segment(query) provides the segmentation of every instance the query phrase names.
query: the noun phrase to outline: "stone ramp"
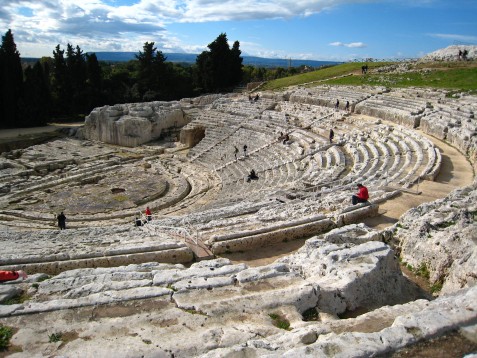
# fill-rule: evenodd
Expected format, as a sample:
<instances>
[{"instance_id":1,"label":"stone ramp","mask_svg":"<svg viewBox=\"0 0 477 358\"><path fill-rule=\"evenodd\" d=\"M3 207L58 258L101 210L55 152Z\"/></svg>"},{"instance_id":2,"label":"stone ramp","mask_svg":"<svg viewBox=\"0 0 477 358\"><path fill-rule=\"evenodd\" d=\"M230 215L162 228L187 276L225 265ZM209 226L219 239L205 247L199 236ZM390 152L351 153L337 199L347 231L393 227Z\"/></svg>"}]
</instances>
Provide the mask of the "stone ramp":
<instances>
[{"instance_id":1,"label":"stone ramp","mask_svg":"<svg viewBox=\"0 0 477 358\"><path fill-rule=\"evenodd\" d=\"M215 257L212 251L210 251L208 247L199 239L197 239L193 240L189 238L185 240L185 244L191 249L194 254L194 256L197 261L207 260L211 259Z\"/></svg>"}]
</instances>

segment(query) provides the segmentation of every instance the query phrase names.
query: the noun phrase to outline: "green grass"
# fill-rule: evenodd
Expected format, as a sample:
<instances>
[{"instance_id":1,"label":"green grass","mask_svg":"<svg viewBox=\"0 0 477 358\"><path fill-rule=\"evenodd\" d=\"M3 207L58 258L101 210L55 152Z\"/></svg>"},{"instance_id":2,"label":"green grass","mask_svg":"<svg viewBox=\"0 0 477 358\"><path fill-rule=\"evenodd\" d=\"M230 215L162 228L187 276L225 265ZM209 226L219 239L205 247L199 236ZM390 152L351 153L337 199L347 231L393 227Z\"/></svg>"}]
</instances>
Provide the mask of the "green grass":
<instances>
[{"instance_id":1,"label":"green grass","mask_svg":"<svg viewBox=\"0 0 477 358\"><path fill-rule=\"evenodd\" d=\"M118 202L123 202L129 200L129 197L128 196L123 194L121 194L113 196L113 199Z\"/></svg>"},{"instance_id":2,"label":"green grass","mask_svg":"<svg viewBox=\"0 0 477 358\"><path fill-rule=\"evenodd\" d=\"M279 314L274 313L270 313L269 316L272 320L273 321L273 325L277 327L278 328L286 330L291 330L290 325L290 323L286 318Z\"/></svg>"},{"instance_id":3,"label":"green grass","mask_svg":"<svg viewBox=\"0 0 477 358\"><path fill-rule=\"evenodd\" d=\"M58 333L53 333L49 335L49 341L50 343L54 343L57 342L62 341L62 333L60 332L56 332Z\"/></svg>"},{"instance_id":4,"label":"green grass","mask_svg":"<svg viewBox=\"0 0 477 358\"><path fill-rule=\"evenodd\" d=\"M199 310L191 309L182 309L186 312L190 314L194 314L195 316L195 314L207 316L205 315L207 314Z\"/></svg>"},{"instance_id":5,"label":"green grass","mask_svg":"<svg viewBox=\"0 0 477 358\"><path fill-rule=\"evenodd\" d=\"M395 87L429 87L439 89L447 89L452 91L449 96L462 91L477 94L477 66L473 63L438 63L416 64L411 65L411 70L419 70L419 72L408 72L400 74L377 73L373 73L373 69L392 64L391 62L375 62L373 63L368 63L369 71L368 75L361 75L361 67L364 63L348 63L318 70L311 72L274 80L265 84L263 90L276 90L295 85L303 85L312 82L320 81L321 84L344 85L349 85L362 86L360 85Z\"/></svg>"},{"instance_id":6,"label":"green grass","mask_svg":"<svg viewBox=\"0 0 477 358\"><path fill-rule=\"evenodd\" d=\"M8 305L19 304L23 303L31 298L26 292L22 292L21 294L17 295L6 300L1 304Z\"/></svg>"},{"instance_id":7,"label":"green grass","mask_svg":"<svg viewBox=\"0 0 477 358\"><path fill-rule=\"evenodd\" d=\"M430 273L426 263L422 262L419 267L415 270L415 274L424 278L429 279L430 277Z\"/></svg>"},{"instance_id":8,"label":"green grass","mask_svg":"<svg viewBox=\"0 0 477 358\"><path fill-rule=\"evenodd\" d=\"M439 280L432 285L431 285L430 289L431 293L438 293L442 290L443 284L443 282Z\"/></svg>"},{"instance_id":9,"label":"green grass","mask_svg":"<svg viewBox=\"0 0 477 358\"><path fill-rule=\"evenodd\" d=\"M10 343L10 340L13 335L13 330L11 327L0 325L0 351L3 351L7 349Z\"/></svg>"},{"instance_id":10,"label":"green grass","mask_svg":"<svg viewBox=\"0 0 477 358\"><path fill-rule=\"evenodd\" d=\"M340 65L325 68L310 72L288 77L282 78L267 82L262 89L265 90L270 90L281 89L288 86L305 84L310 82L327 80L334 77L347 75L357 71L361 74L361 67L365 63L348 63ZM377 62L375 63L368 63L368 68L371 69L383 66L391 63L383 62Z\"/></svg>"}]
</instances>

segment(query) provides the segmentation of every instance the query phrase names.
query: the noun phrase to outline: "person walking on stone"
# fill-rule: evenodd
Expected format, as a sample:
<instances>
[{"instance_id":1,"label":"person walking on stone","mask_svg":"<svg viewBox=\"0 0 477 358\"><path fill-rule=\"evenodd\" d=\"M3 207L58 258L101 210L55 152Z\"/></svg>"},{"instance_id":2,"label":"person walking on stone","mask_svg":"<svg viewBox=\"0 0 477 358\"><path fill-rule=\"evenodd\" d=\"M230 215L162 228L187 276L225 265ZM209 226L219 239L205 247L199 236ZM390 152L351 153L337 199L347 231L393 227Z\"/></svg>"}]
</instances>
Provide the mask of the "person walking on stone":
<instances>
[{"instance_id":1,"label":"person walking on stone","mask_svg":"<svg viewBox=\"0 0 477 358\"><path fill-rule=\"evenodd\" d=\"M237 156L239 152L239 150L235 145L234 147L234 154L236 162L237 160Z\"/></svg>"},{"instance_id":2,"label":"person walking on stone","mask_svg":"<svg viewBox=\"0 0 477 358\"><path fill-rule=\"evenodd\" d=\"M66 217L62 211L58 216L57 214L58 226L60 229L61 230L65 230L66 228Z\"/></svg>"},{"instance_id":3,"label":"person walking on stone","mask_svg":"<svg viewBox=\"0 0 477 358\"><path fill-rule=\"evenodd\" d=\"M365 186L361 184L357 184L358 192L358 193L352 196L352 204L355 205L359 203L364 203L368 201L369 197L368 190Z\"/></svg>"},{"instance_id":4,"label":"person walking on stone","mask_svg":"<svg viewBox=\"0 0 477 358\"><path fill-rule=\"evenodd\" d=\"M152 219L152 215L151 211L149 207L147 207L145 211L146 218L147 222L150 222Z\"/></svg>"},{"instance_id":5,"label":"person walking on stone","mask_svg":"<svg viewBox=\"0 0 477 358\"><path fill-rule=\"evenodd\" d=\"M245 158L247 155L247 148L248 148L246 144L243 146L244 156Z\"/></svg>"},{"instance_id":6,"label":"person walking on stone","mask_svg":"<svg viewBox=\"0 0 477 358\"><path fill-rule=\"evenodd\" d=\"M345 111L349 112L348 111L350 110L350 105L349 101L347 101L345 107Z\"/></svg>"},{"instance_id":7,"label":"person walking on stone","mask_svg":"<svg viewBox=\"0 0 477 358\"><path fill-rule=\"evenodd\" d=\"M330 129L329 136L330 143L334 142L333 141L334 136L334 132L333 129Z\"/></svg>"},{"instance_id":8,"label":"person walking on stone","mask_svg":"<svg viewBox=\"0 0 477 358\"><path fill-rule=\"evenodd\" d=\"M339 100L338 98L335 104L335 110L338 110L339 108Z\"/></svg>"}]
</instances>

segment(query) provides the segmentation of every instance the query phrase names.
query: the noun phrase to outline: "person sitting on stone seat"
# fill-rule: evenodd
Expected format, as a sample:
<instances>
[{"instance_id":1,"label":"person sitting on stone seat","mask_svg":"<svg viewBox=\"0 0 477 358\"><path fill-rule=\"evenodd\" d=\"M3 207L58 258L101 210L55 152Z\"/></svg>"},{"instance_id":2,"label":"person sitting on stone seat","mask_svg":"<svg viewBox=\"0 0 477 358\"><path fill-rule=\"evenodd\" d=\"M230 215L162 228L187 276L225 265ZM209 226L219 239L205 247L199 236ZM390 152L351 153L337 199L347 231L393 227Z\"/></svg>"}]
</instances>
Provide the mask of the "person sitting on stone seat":
<instances>
[{"instance_id":1,"label":"person sitting on stone seat","mask_svg":"<svg viewBox=\"0 0 477 358\"><path fill-rule=\"evenodd\" d=\"M0 282L3 282L16 280L21 277L22 279L26 279L28 277L26 273L24 271L20 270L16 271L0 271Z\"/></svg>"},{"instance_id":2,"label":"person sitting on stone seat","mask_svg":"<svg viewBox=\"0 0 477 358\"><path fill-rule=\"evenodd\" d=\"M152 219L152 215L151 211L149 207L147 207L145 211L145 214L147 222L150 222Z\"/></svg>"},{"instance_id":3,"label":"person sitting on stone seat","mask_svg":"<svg viewBox=\"0 0 477 358\"><path fill-rule=\"evenodd\" d=\"M364 203L368 201L369 197L368 190L365 186L361 184L357 184L358 189L358 193L357 194L352 196L352 204L355 205L359 203Z\"/></svg>"},{"instance_id":4,"label":"person sitting on stone seat","mask_svg":"<svg viewBox=\"0 0 477 358\"><path fill-rule=\"evenodd\" d=\"M288 134L285 134L283 138L283 142L281 143L286 144L290 144L290 138Z\"/></svg>"},{"instance_id":5,"label":"person sitting on stone seat","mask_svg":"<svg viewBox=\"0 0 477 358\"><path fill-rule=\"evenodd\" d=\"M248 174L247 182L251 182L249 181L254 180L260 179L259 178L256 173L254 169L253 168L250 172L249 176Z\"/></svg>"}]
</instances>

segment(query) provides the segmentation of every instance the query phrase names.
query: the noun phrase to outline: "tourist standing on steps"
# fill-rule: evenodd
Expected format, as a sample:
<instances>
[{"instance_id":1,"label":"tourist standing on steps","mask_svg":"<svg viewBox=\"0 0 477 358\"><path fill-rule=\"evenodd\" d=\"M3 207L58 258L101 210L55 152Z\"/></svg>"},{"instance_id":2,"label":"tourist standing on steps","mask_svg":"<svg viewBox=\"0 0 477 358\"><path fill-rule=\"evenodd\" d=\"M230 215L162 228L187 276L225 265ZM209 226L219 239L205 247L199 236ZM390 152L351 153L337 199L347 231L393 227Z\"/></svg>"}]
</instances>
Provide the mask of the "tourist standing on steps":
<instances>
[{"instance_id":1,"label":"tourist standing on steps","mask_svg":"<svg viewBox=\"0 0 477 358\"><path fill-rule=\"evenodd\" d=\"M237 156L239 152L239 149L235 146L234 145L234 150L235 160L237 160Z\"/></svg>"},{"instance_id":2,"label":"tourist standing on steps","mask_svg":"<svg viewBox=\"0 0 477 358\"><path fill-rule=\"evenodd\" d=\"M345 107L345 111L349 112L348 111L350 110L350 105L349 101L347 101Z\"/></svg>"},{"instance_id":3,"label":"tourist standing on steps","mask_svg":"<svg viewBox=\"0 0 477 358\"><path fill-rule=\"evenodd\" d=\"M147 207L145 211L146 218L147 222L148 222L152 220L152 215L151 211L149 207Z\"/></svg>"},{"instance_id":4,"label":"tourist standing on steps","mask_svg":"<svg viewBox=\"0 0 477 358\"><path fill-rule=\"evenodd\" d=\"M245 158L247 155L247 148L248 148L246 144L243 146L244 156Z\"/></svg>"},{"instance_id":5,"label":"tourist standing on steps","mask_svg":"<svg viewBox=\"0 0 477 358\"><path fill-rule=\"evenodd\" d=\"M60 229L61 230L65 230L66 228L66 217L62 211L58 216L57 214L58 226Z\"/></svg>"},{"instance_id":6,"label":"tourist standing on steps","mask_svg":"<svg viewBox=\"0 0 477 358\"><path fill-rule=\"evenodd\" d=\"M330 129L329 136L330 143L334 142L333 141L334 136L334 132L333 129Z\"/></svg>"},{"instance_id":7,"label":"tourist standing on steps","mask_svg":"<svg viewBox=\"0 0 477 358\"><path fill-rule=\"evenodd\" d=\"M20 270L16 271L0 271L0 282L4 282L9 281L16 280L21 277L21 278L25 279L28 277L26 273L24 271Z\"/></svg>"},{"instance_id":8,"label":"tourist standing on steps","mask_svg":"<svg viewBox=\"0 0 477 358\"><path fill-rule=\"evenodd\" d=\"M339 100L338 98L335 104L335 110L338 110L339 108Z\"/></svg>"},{"instance_id":9,"label":"tourist standing on steps","mask_svg":"<svg viewBox=\"0 0 477 358\"><path fill-rule=\"evenodd\" d=\"M352 204L355 205L358 203L363 203L368 201L369 197L368 190L365 186L361 184L357 184L358 192L357 194L352 196Z\"/></svg>"}]
</instances>

